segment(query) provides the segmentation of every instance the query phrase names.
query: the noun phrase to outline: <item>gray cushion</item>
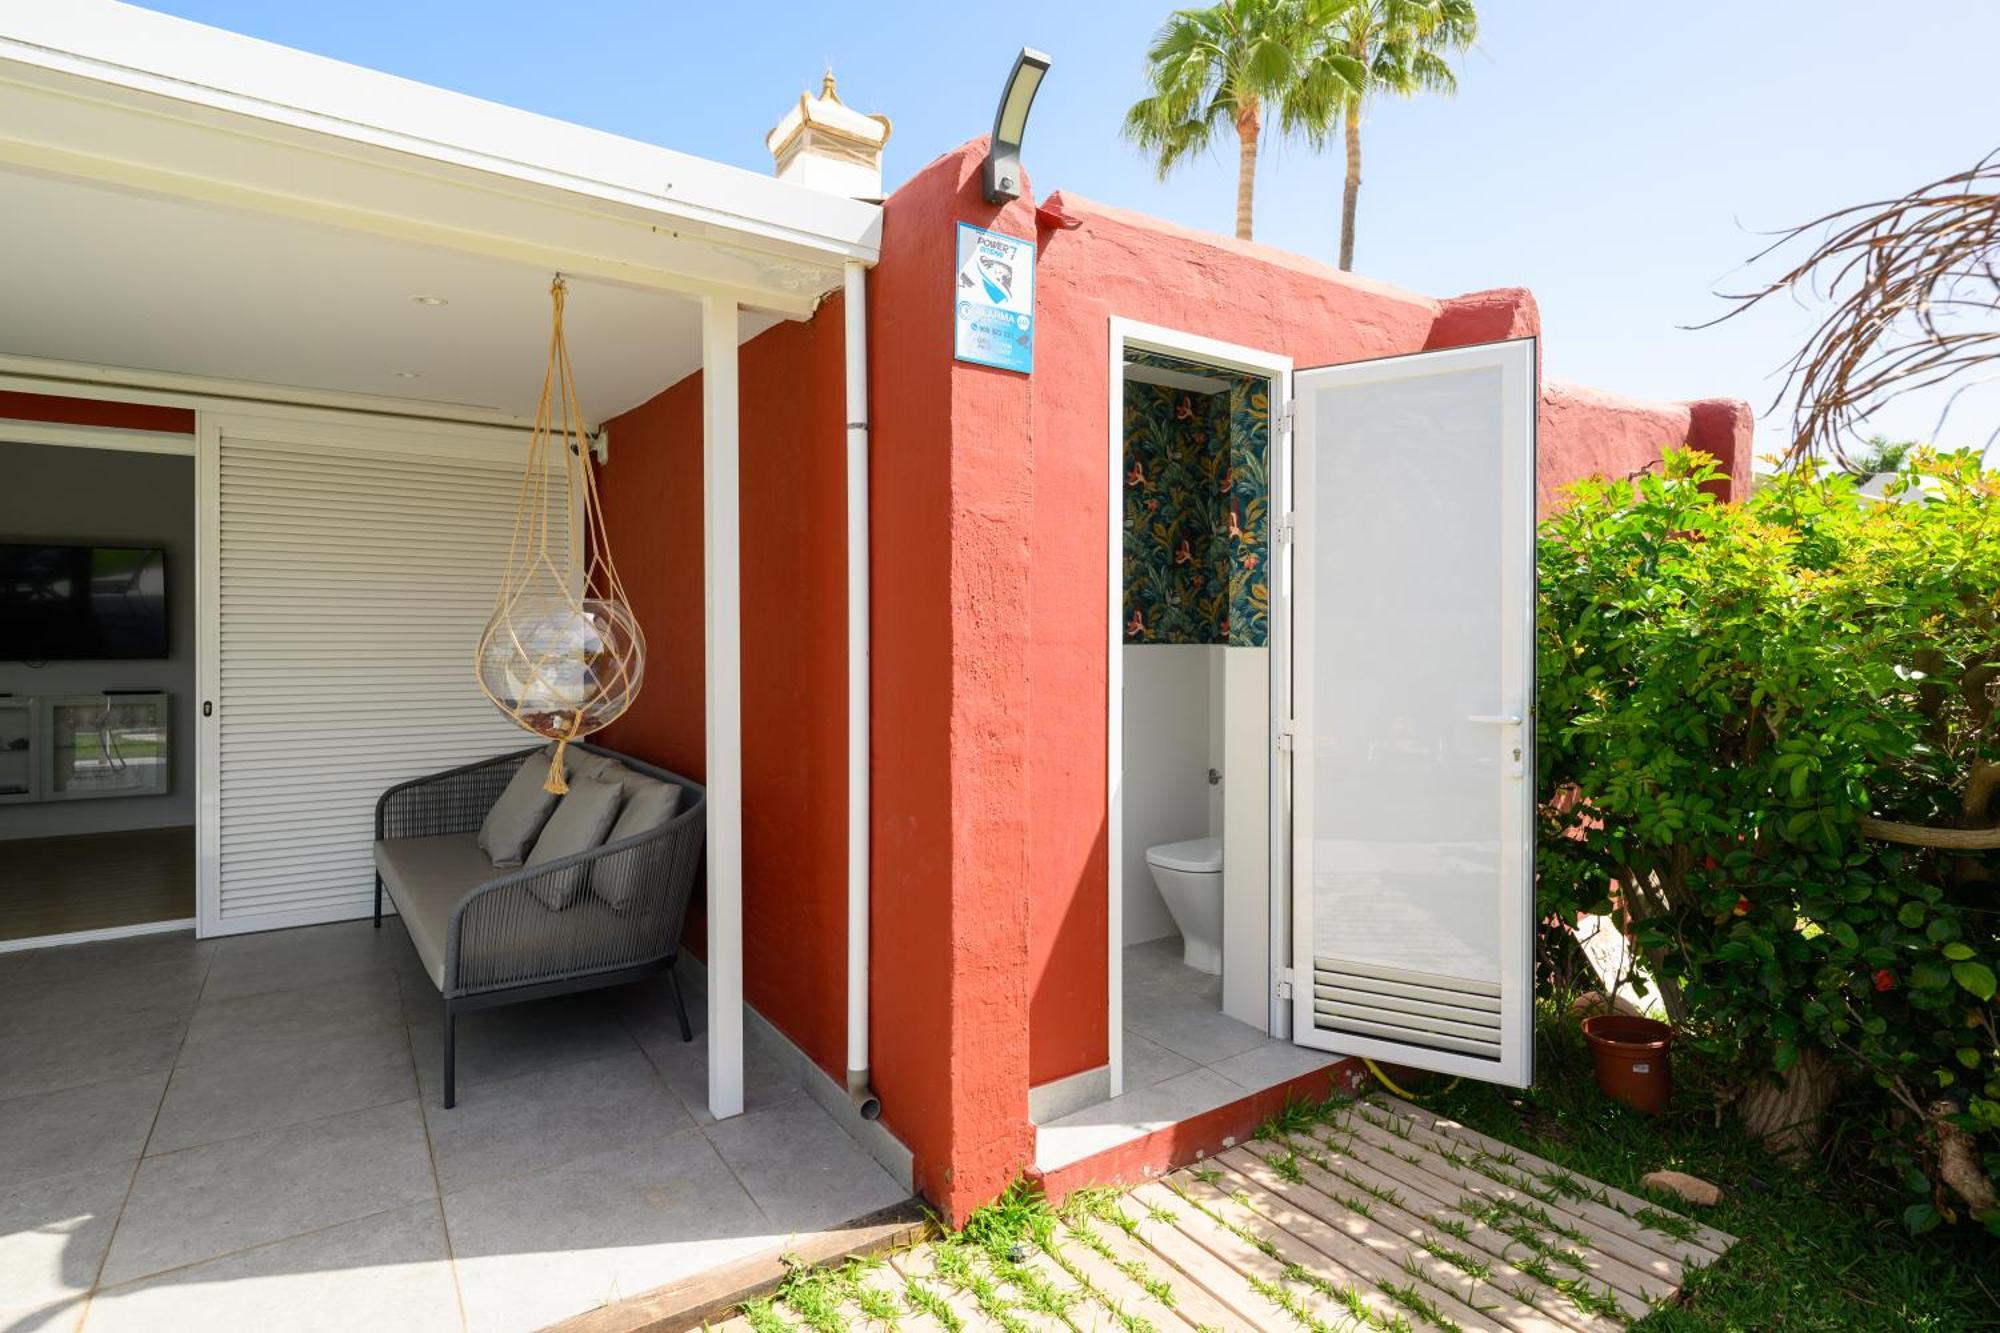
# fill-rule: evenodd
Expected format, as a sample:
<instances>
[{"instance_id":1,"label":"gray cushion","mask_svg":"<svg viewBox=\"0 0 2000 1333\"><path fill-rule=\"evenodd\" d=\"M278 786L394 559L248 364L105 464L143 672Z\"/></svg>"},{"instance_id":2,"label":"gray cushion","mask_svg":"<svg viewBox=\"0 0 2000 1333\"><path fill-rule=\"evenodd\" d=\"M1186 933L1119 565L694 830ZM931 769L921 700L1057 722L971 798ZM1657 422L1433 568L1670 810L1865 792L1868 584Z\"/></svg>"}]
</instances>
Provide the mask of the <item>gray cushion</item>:
<instances>
[{"instance_id":1,"label":"gray cushion","mask_svg":"<svg viewBox=\"0 0 2000 1333\"><path fill-rule=\"evenodd\" d=\"M680 786L634 774L638 780L629 790L623 808L605 841L614 842L664 827L677 811L683 793ZM597 873L592 880L593 893L614 908L622 909L639 886L629 874ZM615 859L630 861L626 854L614 854Z\"/></svg>"},{"instance_id":2,"label":"gray cushion","mask_svg":"<svg viewBox=\"0 0 2000 1333\"><path fill-rule=\"evenodd\" d=\"M529 868L591 850L603 843L618 815L625 795L617 783L579 776L569 782L569 791L560 799L523 864ZM589 867L578 867L556 877L531 884L530 889L552 910L560 910L568 905L584 887Z\"/></svg>"},{"instance_id":3,"label":"gray cushion","mask_svg":"<svg viewBox=\"0 0 2000 1333\"><path fill-rule=\"evenodd\" d=\"M548 775L547 751L538 751L526 759L486 815L479 832L477 845L490 857L490 866L511 867L520 866L555 809L559 798L543 789Z\"/></svg>"},{"instance_id":4,"label":"gray cushion","mask_svg":"<svg viewBox=\"0 0 2000 1333\"><path fill-rule=\"evenodd\" d=\"M451 912L470 889L499 876L475 835L462 833L376 842L374 850L375 865L426 970L436 986L443 988L447 932Z\"/></svg>"},{"instance_id":5,"label":"gray cushion","mask_svg":"<svg viewBox=\"0 0 2000 1333\"><path fill-rule=\"evenodd\" d=\"M657 948L657 942L634 934L629 920L591 897L560 913L547 910L503 889L505 897L490 900L499 911L468 911L456 986L459 992L487 985L543 980L588 968L608 967L635 960L642 950ZM442 993L446 986L445 966L450 917L467 892L498 876L471 833L377 842L374 860L428 976Z\"/></svg>"}]
</instances>

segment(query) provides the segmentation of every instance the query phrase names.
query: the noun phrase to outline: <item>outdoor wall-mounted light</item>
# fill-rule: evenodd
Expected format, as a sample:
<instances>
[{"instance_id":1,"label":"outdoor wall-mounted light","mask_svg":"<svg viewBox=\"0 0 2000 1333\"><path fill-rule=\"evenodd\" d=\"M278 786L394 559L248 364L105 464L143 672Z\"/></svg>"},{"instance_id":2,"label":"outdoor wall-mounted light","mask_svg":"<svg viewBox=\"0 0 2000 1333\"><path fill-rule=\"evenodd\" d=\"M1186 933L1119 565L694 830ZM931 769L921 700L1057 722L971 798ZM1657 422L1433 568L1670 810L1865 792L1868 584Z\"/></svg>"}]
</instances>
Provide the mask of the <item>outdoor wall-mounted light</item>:
<instances>
[{"instance_id":1,"label":"outdoor wall-mounted light","mask_svg":"<svg viewBox=\"0 0 2000 1333\"><path fill-rule=\"evenodd\" d=\"M1030 111L1038 89L1051 63L1051 57L1029 48L1023 48L1015 62L998 105L988 153L984 164L983 195L989 204L1000 204L1020 196L1021 171L1019 153Z\"/></svg>"}]
</instances>

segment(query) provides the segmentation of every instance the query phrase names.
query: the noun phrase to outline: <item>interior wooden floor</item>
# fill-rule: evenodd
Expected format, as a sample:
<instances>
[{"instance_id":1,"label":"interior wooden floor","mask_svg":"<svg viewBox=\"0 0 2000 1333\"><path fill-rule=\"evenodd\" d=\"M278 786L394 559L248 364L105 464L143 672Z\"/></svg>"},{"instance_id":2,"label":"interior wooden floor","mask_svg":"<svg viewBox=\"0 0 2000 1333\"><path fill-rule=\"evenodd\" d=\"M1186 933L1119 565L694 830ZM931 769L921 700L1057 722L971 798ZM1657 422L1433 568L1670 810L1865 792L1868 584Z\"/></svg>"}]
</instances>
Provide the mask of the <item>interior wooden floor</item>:
<instances>
[{"instance_id":1,"label":"interior wooden floor","mask_svg":"<svg viewBox=\"0 0 2000 1333\"><path fill-rule=\"evenodd\" d=\"M190 918L195 916L195 829L183 827L0 842L0 941Z\"/></svg>"}]
</instances>

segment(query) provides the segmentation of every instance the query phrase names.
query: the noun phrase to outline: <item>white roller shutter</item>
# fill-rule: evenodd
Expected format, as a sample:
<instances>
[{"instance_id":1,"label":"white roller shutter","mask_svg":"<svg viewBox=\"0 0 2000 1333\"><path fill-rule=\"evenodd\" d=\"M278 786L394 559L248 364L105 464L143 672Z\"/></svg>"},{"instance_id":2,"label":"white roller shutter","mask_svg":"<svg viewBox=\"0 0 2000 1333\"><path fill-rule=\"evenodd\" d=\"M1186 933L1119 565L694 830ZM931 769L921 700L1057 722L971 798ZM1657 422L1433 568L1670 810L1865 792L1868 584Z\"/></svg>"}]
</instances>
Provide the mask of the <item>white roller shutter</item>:
<instances>
[{"instance_id":1,"label":"white roller shutter","mask_svg":"<svg viewBox=\"0 0 2000 1333\"><path fill-rule=\"evenodd\" d=\"M203 694L215 711L202 718L203 794L201 925L204 934L224 934L361 917L373 910L373 810L378 795L392 784L532 743L484 698L473 679L474 650L492 606L510 538L525 451L524 434L472 428L381 428L333 420L203 419Z\"/></svg>"}]
</instances>

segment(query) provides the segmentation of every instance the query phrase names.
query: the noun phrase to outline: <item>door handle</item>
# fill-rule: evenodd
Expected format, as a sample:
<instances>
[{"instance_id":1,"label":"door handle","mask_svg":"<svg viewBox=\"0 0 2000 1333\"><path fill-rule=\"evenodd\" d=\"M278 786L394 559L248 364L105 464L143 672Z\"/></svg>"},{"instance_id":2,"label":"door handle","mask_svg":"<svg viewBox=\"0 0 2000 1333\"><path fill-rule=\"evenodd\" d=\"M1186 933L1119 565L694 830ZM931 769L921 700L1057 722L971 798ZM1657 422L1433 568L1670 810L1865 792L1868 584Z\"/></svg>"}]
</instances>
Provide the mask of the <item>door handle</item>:
<instances>
[{"instance_id":1,"label":"door handle","mask_svg":"<svg viewBox=\"0 0 2000 1333\"><path fill-rule=\"evenodd\" d=\"M1475 723L1500 726L1521 726L1524 720L1522 716L1511 714L1477 714L1468 716L1468 721Z\"/></svg>"}]
</instances>

